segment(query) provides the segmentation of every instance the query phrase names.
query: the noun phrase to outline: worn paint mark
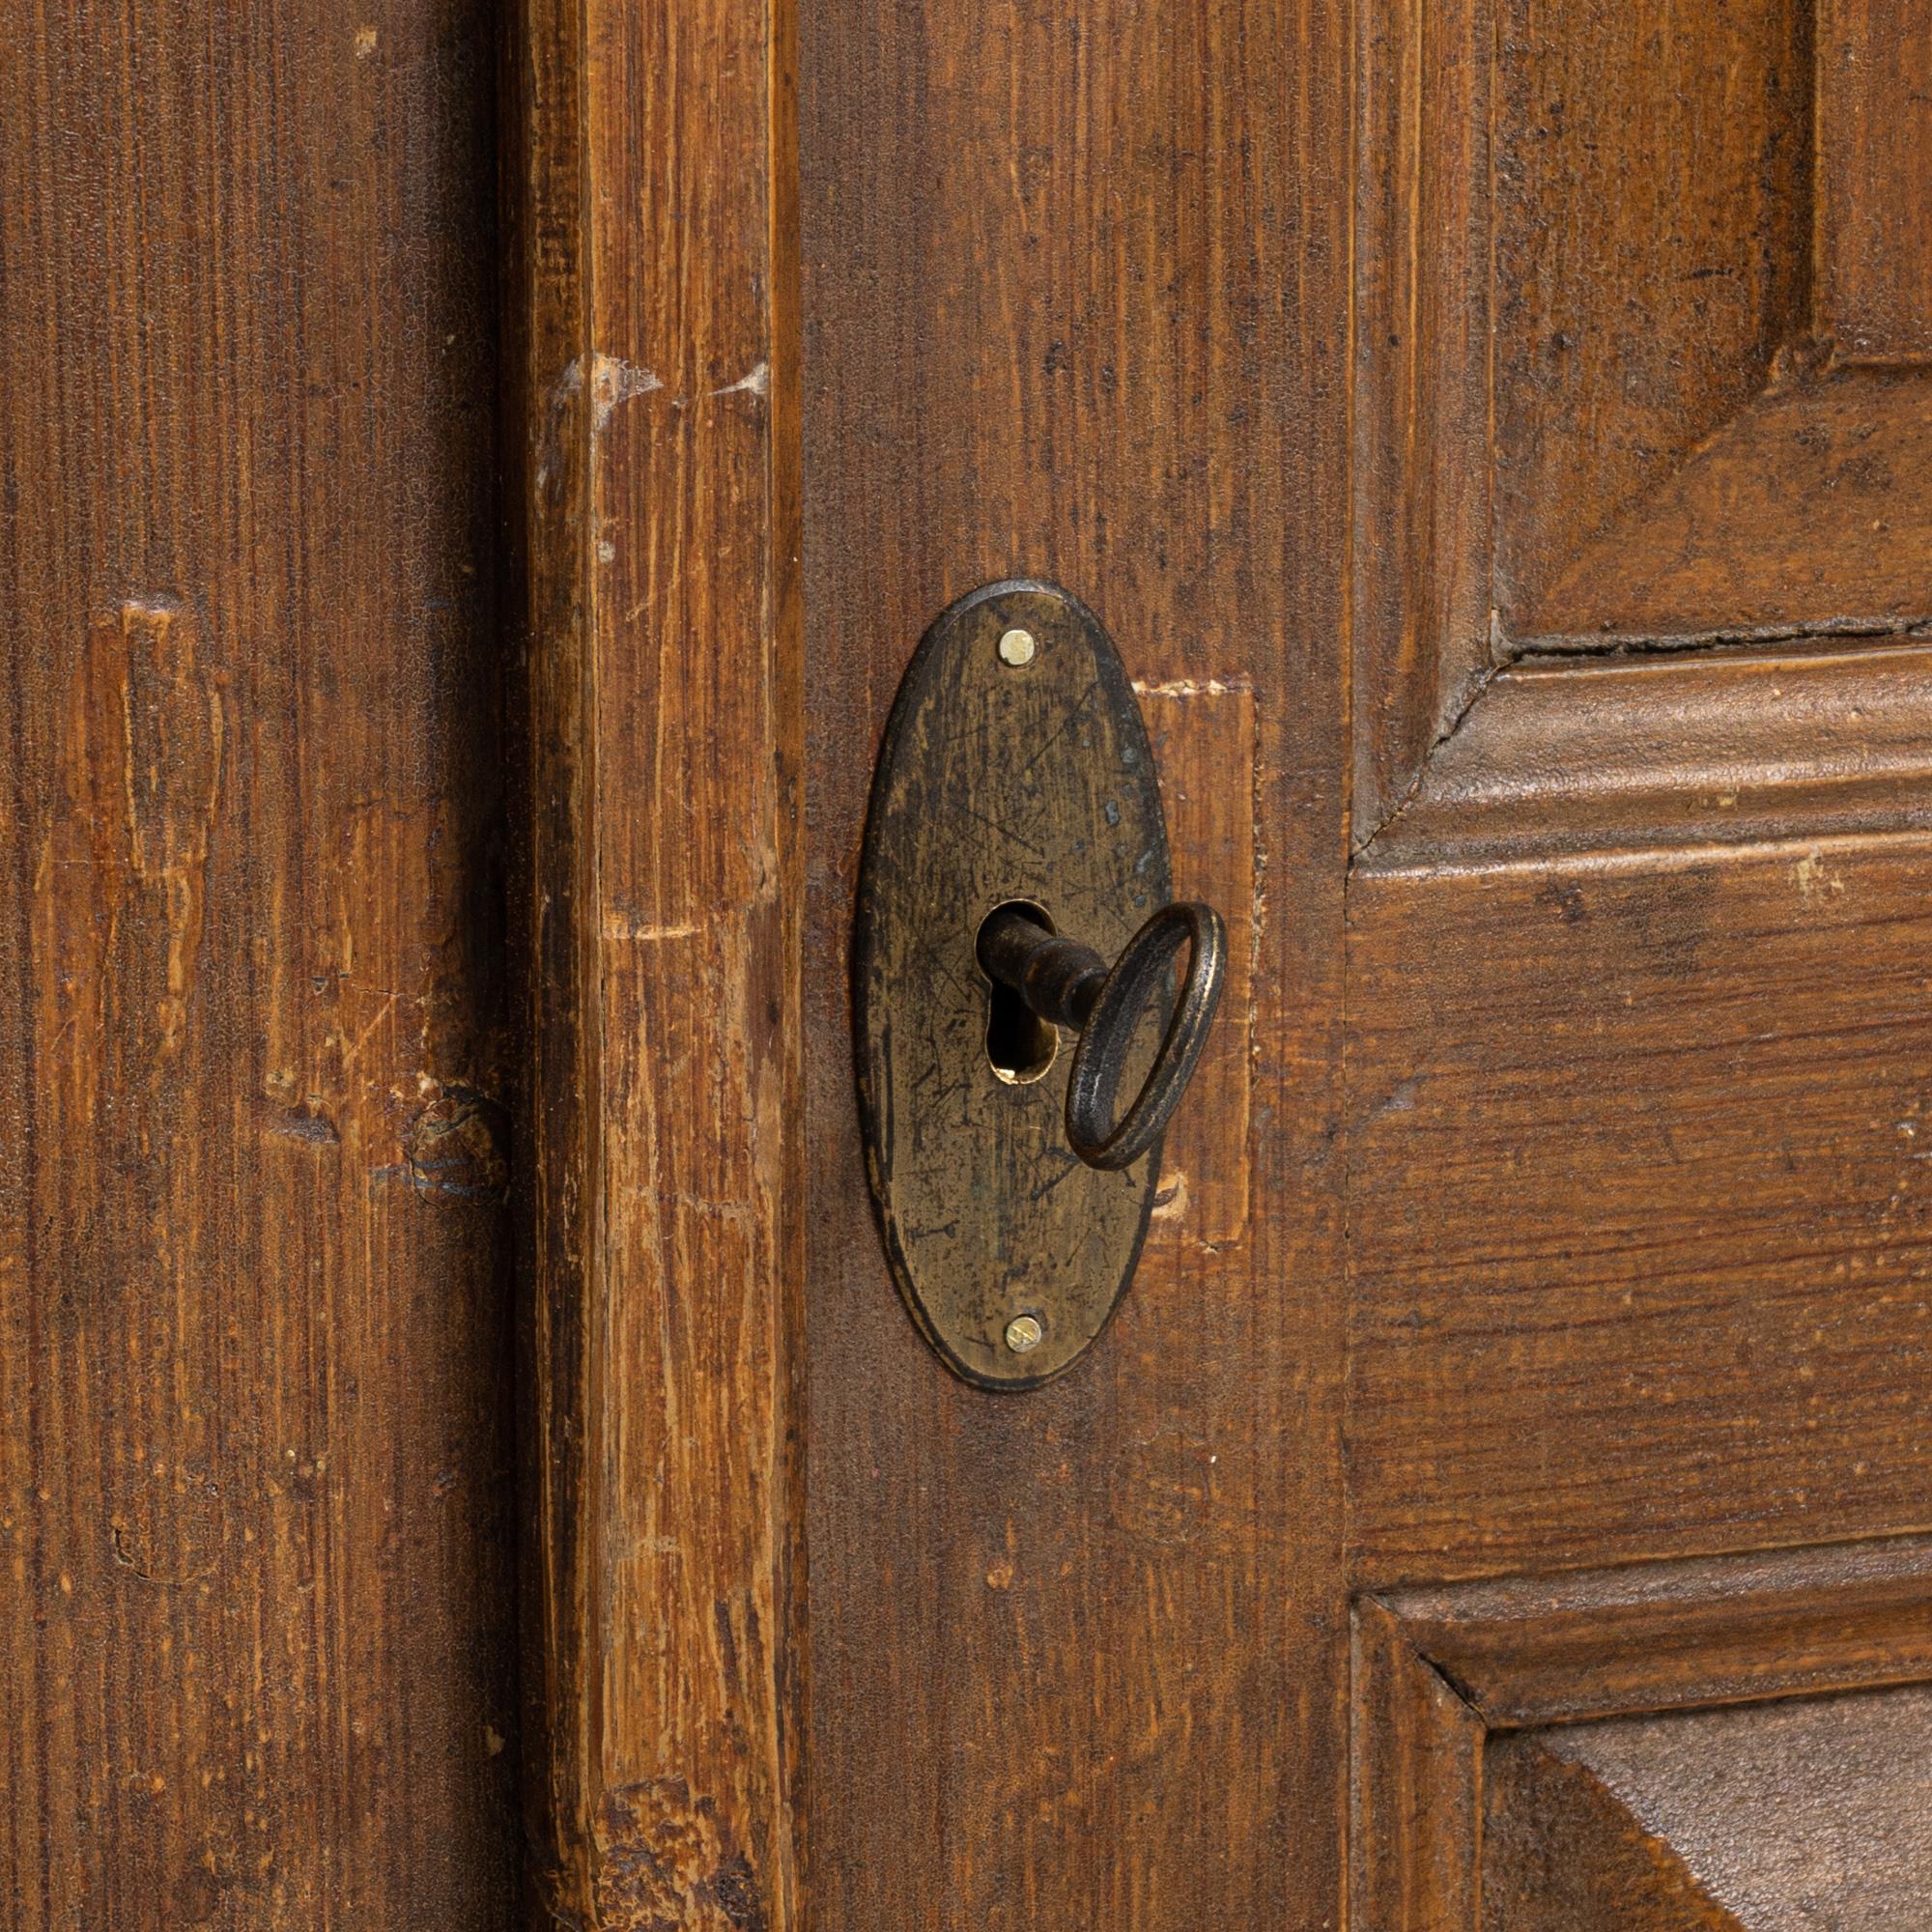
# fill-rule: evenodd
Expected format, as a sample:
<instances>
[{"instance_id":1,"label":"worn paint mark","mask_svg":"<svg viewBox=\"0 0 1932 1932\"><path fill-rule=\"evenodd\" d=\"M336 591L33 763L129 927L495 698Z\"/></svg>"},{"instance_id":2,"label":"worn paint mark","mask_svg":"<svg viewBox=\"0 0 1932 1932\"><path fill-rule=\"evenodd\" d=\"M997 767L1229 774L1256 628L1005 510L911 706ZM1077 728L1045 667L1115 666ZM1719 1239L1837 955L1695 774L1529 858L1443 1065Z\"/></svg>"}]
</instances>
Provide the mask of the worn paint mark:
<instances>
[{"instance_id":1,"label":"worn paint mark","mask_svg":"<svg viewBox=\"0 0 1932 1932\"><path fill-rule=\"evenodd\" d=\"M1197 680L1184 678L1162 682L1147 682L1135 680L1132 687L1137 696L1176 697L1218 696L1249 692L1252 688L1244 683L1213 679Z\"/></svg>"},{"instance_id":2,"label":"worn paint mark","mask_svg":"<svg viewBox=\"0 0 1932 1932\"><path fill-rule=\"evenodd\" d=\"M713 397L745 393L763 398L769 391L769 363L761 360L749 372L736 382L713 389L706 393Z\"/></svg>"},{"instance_id":3,"label":"worn paint mark","mask_svg":"<svg viewBox=\"0 0 1932 1932\"><path fill-rule=\"evenodd\" d=\"M1821 894L1842 895L1846 889L1840 873L1827 869L1823 853L1818 847L1812 847L1792 867L1792 876L1801 897L1809 899Z\"/></svg>"},{"instance_id":4,"label":"worn paint mark","mask_svg":"<svg viewBox=\"0 0 1932 1932\"><path fill-rule=\"evenodd\" d=\"M696 922L658 923L642 920L618 909L606 914L603 929L606 937L613 940L639 942L658 942L696 936L703 928Z\"/></svg>"},{"instance_id":5,"label":"worn paint mark","mask_svg":"<svg viewBox=\"0 0 1932 1932\"><path fill-rule=\"evenodd\" d=\"M655 372L637 364L599 353L593 357L591 385L592 411L591 433L593 440L603 434L617 408L633 398L657 391L665 385Z\"/></svg>"}]
</instances>

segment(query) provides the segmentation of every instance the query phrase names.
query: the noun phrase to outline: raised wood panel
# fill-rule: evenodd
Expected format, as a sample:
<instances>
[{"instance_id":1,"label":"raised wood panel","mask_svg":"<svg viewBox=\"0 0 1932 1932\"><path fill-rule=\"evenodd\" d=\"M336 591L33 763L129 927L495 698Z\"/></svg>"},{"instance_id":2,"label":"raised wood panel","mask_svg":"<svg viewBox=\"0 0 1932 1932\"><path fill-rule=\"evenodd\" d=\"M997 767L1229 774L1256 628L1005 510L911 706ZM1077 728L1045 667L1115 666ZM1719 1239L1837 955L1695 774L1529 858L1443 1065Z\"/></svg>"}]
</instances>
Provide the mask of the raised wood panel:
<instances>
[{"instance_id":1,"label":"raised wood panel","mask_svg":"<svg viewBox=\"0 0 1932 1932\"><path fill-rule=\"evenodd\" d=\"M528 968L531 1544L526 1584L527 1790L534 1912L573 1927L787 1928L797 1923L802 1467L797 1458L802 1198L798 1013L800 635L797 611L797 347L791 16L786 5L738 0L669 10L527 0L515 25L509 73L514 239L511 355L522 613L527 645L529 854L522 884Z\"/></svg>"},{"instance_id":2,"label":"raised wood panel","mask_svg":"<svg viewBox=\"0 0 1932 1932\"><path fill-rule=\"evenodd\" d=\"M802 15L809 744L809 1432L814 1911L826 1926L896 1932L1089 1925L1177 1932L1321 1920L1339 1911L1346 1629L1339 1558L1336 1125L1342 823L1339 567L1346 511L1347 10L1321 0L1218 0L1184 8L1005 0L979 9L873 0ZM1170 1150L1189 1194L1149 1247L1104 1345L1061 1381L1020 1399L965 1388L937 1362L899 1309L870 1217L853 1104L847 969L853 877L876 736L921 631L954 595L1018 571L1050 576L1092 603L1148 694L1187 865L1238 896L1252 840L1255 965L1247 1006L1220 1023L1250 1037L1248 1213L1221 1187L1240 1154L1229 1121L1212 1129L1205 1177L1187 1151L1208 1095L1192 1094Z\"/></svg>"},{"instance_id":3,"label":"raised wood panel","mask_svg":"<svg viewBox=\"0 0 1932 1932\"><path fill-rule=\"evenodd\" d=\"M1932 177L1921 144L1923 7L1853 4L1817 13L1800 0L1747 0L1719 8L1477 0L1417 11L1379 0L1364 11L1359 71L1353 579L1356 844L1372 840L1500 668L1526 654L1911 631L1932 616L1919 559L1932 520L1923 372L1854 365L1922 359L1907 346L1927 303L1918 219ZM1873 316L1861 348L1824 312L1842 298Z\"/></svg>"},{"instance_id":4,"label":"raised wood panel","mask_svg":"<svg viewBox=\"0 0 1932 1932\"><path fill-rule=\"evenodd\" d=\"M1688 645L1710 639L1924 632L1932 626L1932 584L1924 562L1932 538L1932 372L1799 366L1718 429L1649 494L1587 537L1560 568L1541 604L1521 620L1541 648L1603 648L1666 639Z\"/></svg>"},{"instance_id":5,"label":"raised wood panel","mask_svg":"<svg viewBox=\"0 0 1932 1932\"><path fill-rule=\"evenodd\" d=\"M1618 1720L1497 1740L1486 1750L1483 1923L1502 1932L1593 1932L1593 1928L1714 1928L1714 1932L1795 1932L1827 1924L1843 1932L1892 1932L1932 1920L1932 1687Z\"/></svg>"},{"instance_id":6,"label":"raised wood panel","mask_svg":"<svg viewBox=\"0 0 1932 1932\"><path fill-rule=\"evenodd\" d=\"M514 1916L516 1741L509 1466L506 1044L499 959L499 665L496 640L490 10L465 1L70 6L14 10L0 84L7 191L0 220L0 843L11 867L0 914L0 1924L17 1932L74 1927L507 1926Z\"/></svg>"},{"instance_id":7,"label":"raised wood panel","mask_svg":"<svg viewBox=\"0 0 1932 1932\"><path fill-rule=\"evenodd\" d=\"M1671 0L1496 0L1492 215L1494 548L1491 597L1504 639L1595 630L1603 613L1548 596L1552 582L1585 540L1655 492L1688 455L1764 388L1780 348L1809 328L1810 0L1750 0L1686 8ZM1453 147L1434 164L1466 166L1474 159Z\"/></svg>"},{"instance_id":8,"label":"raised wood panel","mask_svg":"<svg viewBox=\"0 0 1932 1932\"><path fill-rule=\"evenodd\" d=\"M1928 189L1932 183L1932 7L1924 0L1818 0L1819 329L1833 340L1840 356L1856 361L1918 362L1932 357L1932 236L1923 217Z\"/></svg>"},{"instance_id":9,"label":"raised wood panel","mask_svg":"<svg viewBox=\"0 0 1932 1932\"><path fill-rule=\"evenodd\" d=\"M1923 1526L1932 1463L1921 1395L1932 1367L1932 1207L1923 1156L1932 1064L1926 836L1788 841L1736 850L1620 851L1508 866L1358 875L1350 895L1351 1539L1357 1575L1376 1582Z\"/></svg>"},{"instance_id":10,"label":"raised wood panel","mask_svg":"<svg viewBox=\"0 0 1932 1932\"><path fill-rule=\"evenodd\" d=\"M1362 1597L1354 1611L1351 1921L1370 1932L1485 1927L1520 1932L1558 1928L1766 1926L1918 1923L1931 1872L1921 1821L1932 1761L1932 1539L1913 1538L1507 1579Z\"/></svg>"}]
</instances>

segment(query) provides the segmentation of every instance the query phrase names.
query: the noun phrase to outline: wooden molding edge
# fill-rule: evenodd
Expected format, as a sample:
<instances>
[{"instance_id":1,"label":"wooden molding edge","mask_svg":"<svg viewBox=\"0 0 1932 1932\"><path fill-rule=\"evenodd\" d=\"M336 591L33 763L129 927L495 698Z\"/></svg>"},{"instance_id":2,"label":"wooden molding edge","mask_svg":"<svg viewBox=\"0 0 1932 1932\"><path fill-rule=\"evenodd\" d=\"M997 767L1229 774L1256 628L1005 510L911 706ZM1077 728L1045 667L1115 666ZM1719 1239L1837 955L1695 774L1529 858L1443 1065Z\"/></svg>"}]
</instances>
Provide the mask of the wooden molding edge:
<instances>
[{"instance_id":1,"label":"wooden molding edge","mask_svg":"<svg viewBox=\"0 0 1932 1932\"><path fill-rule=\"evenodd\" d=\"M1932 829L1932 642L1909 639L1839 644L1790 642L1737 649L1594 658L1530 658L1500 671L1428 761L1413 795L1356 856L1359 870L1382 874L1479 867L1573 856Z\"/></svg>"},{"instance_id":2,"label":"wooden molding edge","mask_svg":"<svg viewBox=\"0 0 1932 1932\"><path fill-rule=\"evenodd\" d=\"M755 1924L779 1932L800 1923L797 1823L804 1699L800 1311L803 1282L800 1000L802 677L798 604L798 365L793 25L789 0L710 0L673 11L603 0L521 0L505 32L503 160L506 532L526 676L516 915L528 993L520 1141L526 1918L534 1927Z\"/></svg>"},{"instance_id":3,"label":"wooden molding edge","mask_svg":"<svg viewBox=\"0 0 1932 1932\"><path fill-rule=\"evenodd\" d=\"M1460 1931L1477 1922L1480 1895L1484 1742L1493 1731L1932 1681L1932 1536L1910 1536L1753 1554L1685 1560L1366 1595L1354 1605L1351 1816L1351 1921L1363 1932Z\"/></svg>"}]
</instances>

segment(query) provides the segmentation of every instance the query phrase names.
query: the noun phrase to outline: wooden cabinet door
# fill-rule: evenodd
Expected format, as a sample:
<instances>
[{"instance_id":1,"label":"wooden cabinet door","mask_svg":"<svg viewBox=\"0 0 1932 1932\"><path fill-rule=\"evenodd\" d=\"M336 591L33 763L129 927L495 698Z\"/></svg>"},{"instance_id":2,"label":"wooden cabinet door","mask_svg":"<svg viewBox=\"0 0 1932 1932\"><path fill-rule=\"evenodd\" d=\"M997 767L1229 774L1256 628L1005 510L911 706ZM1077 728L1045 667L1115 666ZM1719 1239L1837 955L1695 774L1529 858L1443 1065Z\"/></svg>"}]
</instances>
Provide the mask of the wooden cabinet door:
<instances>
[{"instance_id":1,"label":"wooden cabinet door","mask_svg":"<svg viewBox=\"0 0 1932 1932\"><path fill-rule=\"evenodd\" d=\"M1932 13L1925 0L641 0L139 6L93 0L24 20L0 79L0 579L4 599L0 1232L0 1927L572 1926L578 1932L1361 1932L1905 1925L1932 1920ZM1140 1268L1110 1330L1066 1376L1021 1395L954 1378L903 1312L873 1218L854 1091L850 944L867 786L894 694L923 630L957 595L1013 575L1064 583L1105 621L1135 682L1165 798L1177 891L1227 915L1230 980L1212 1049L1165 1144Z\"/></svg>"},{"instance_id":2,"label":"wooden cabinet door","mask_svg":"<svg viewBox=\"0 0 1932 1932\"><path fill-rule=\"evenodd\" d=\"M811 1872L830 1925L1043 1927L1905 1925L1931 1915L1932 1428L1927 1084L1932 1075L1932 12L1916 0L1100 6L1012 5L838 7L802 25L810 1192L806 1323ZM1156 1228L1115 1328L1064 1381L1004 1399L952 1383L892 1310L849 1116L843 945L869 753L920 627L975 582L1028 570L1064 581L1101 611L1140 683L1176 830L1176 885L1220 902L1241 928L1225 1043L1168 1144Z\"/></svg>"}]
</instances>

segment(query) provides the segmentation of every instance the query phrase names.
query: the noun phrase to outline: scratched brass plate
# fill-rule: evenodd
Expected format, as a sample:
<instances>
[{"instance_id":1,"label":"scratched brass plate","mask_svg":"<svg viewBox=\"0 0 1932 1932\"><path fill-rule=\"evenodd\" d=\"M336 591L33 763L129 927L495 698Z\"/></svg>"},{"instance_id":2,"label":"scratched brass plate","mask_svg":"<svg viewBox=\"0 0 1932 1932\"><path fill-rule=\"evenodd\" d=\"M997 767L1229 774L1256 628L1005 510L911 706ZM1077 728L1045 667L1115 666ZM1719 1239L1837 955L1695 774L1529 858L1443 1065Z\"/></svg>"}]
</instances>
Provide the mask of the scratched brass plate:
<instances>
[{"instance_id":1,"label":"scratched brass plate","mask_svg":"<svg viewBox=\"0 0 1932 1932\"><path fill-rule=\"evenodd\" d=\"M1151 755L1132 688L1108 635L1077 599L1042 582L1008 582L981 588L953 605L926 633L902 680L875 772L861 879L855 958L858 1074L871 1179L891 1265L909 1310L930 1343L956 1374L984 1388L1032 1388L1065 1369L1100 1336L1130 1278L1146 1233L1160 1150L1119 1174L1086 1168L1068 1149L1063 1117L1074 1037L1063 1029L1043 1074L1001 1077L987 1044L993 991L976 957L978 927L992 908L1016 899L1040 908L1056 929L1114 958L1146 918L1171 896L1168 846ZM1009 1342L1009 1324L1029 1315L1040 1325L1037 1345L1019 1352ZM1034 642L1030 660L1005 662L1001 639L1018 631Z\"/></svg>"}]
</instances>

